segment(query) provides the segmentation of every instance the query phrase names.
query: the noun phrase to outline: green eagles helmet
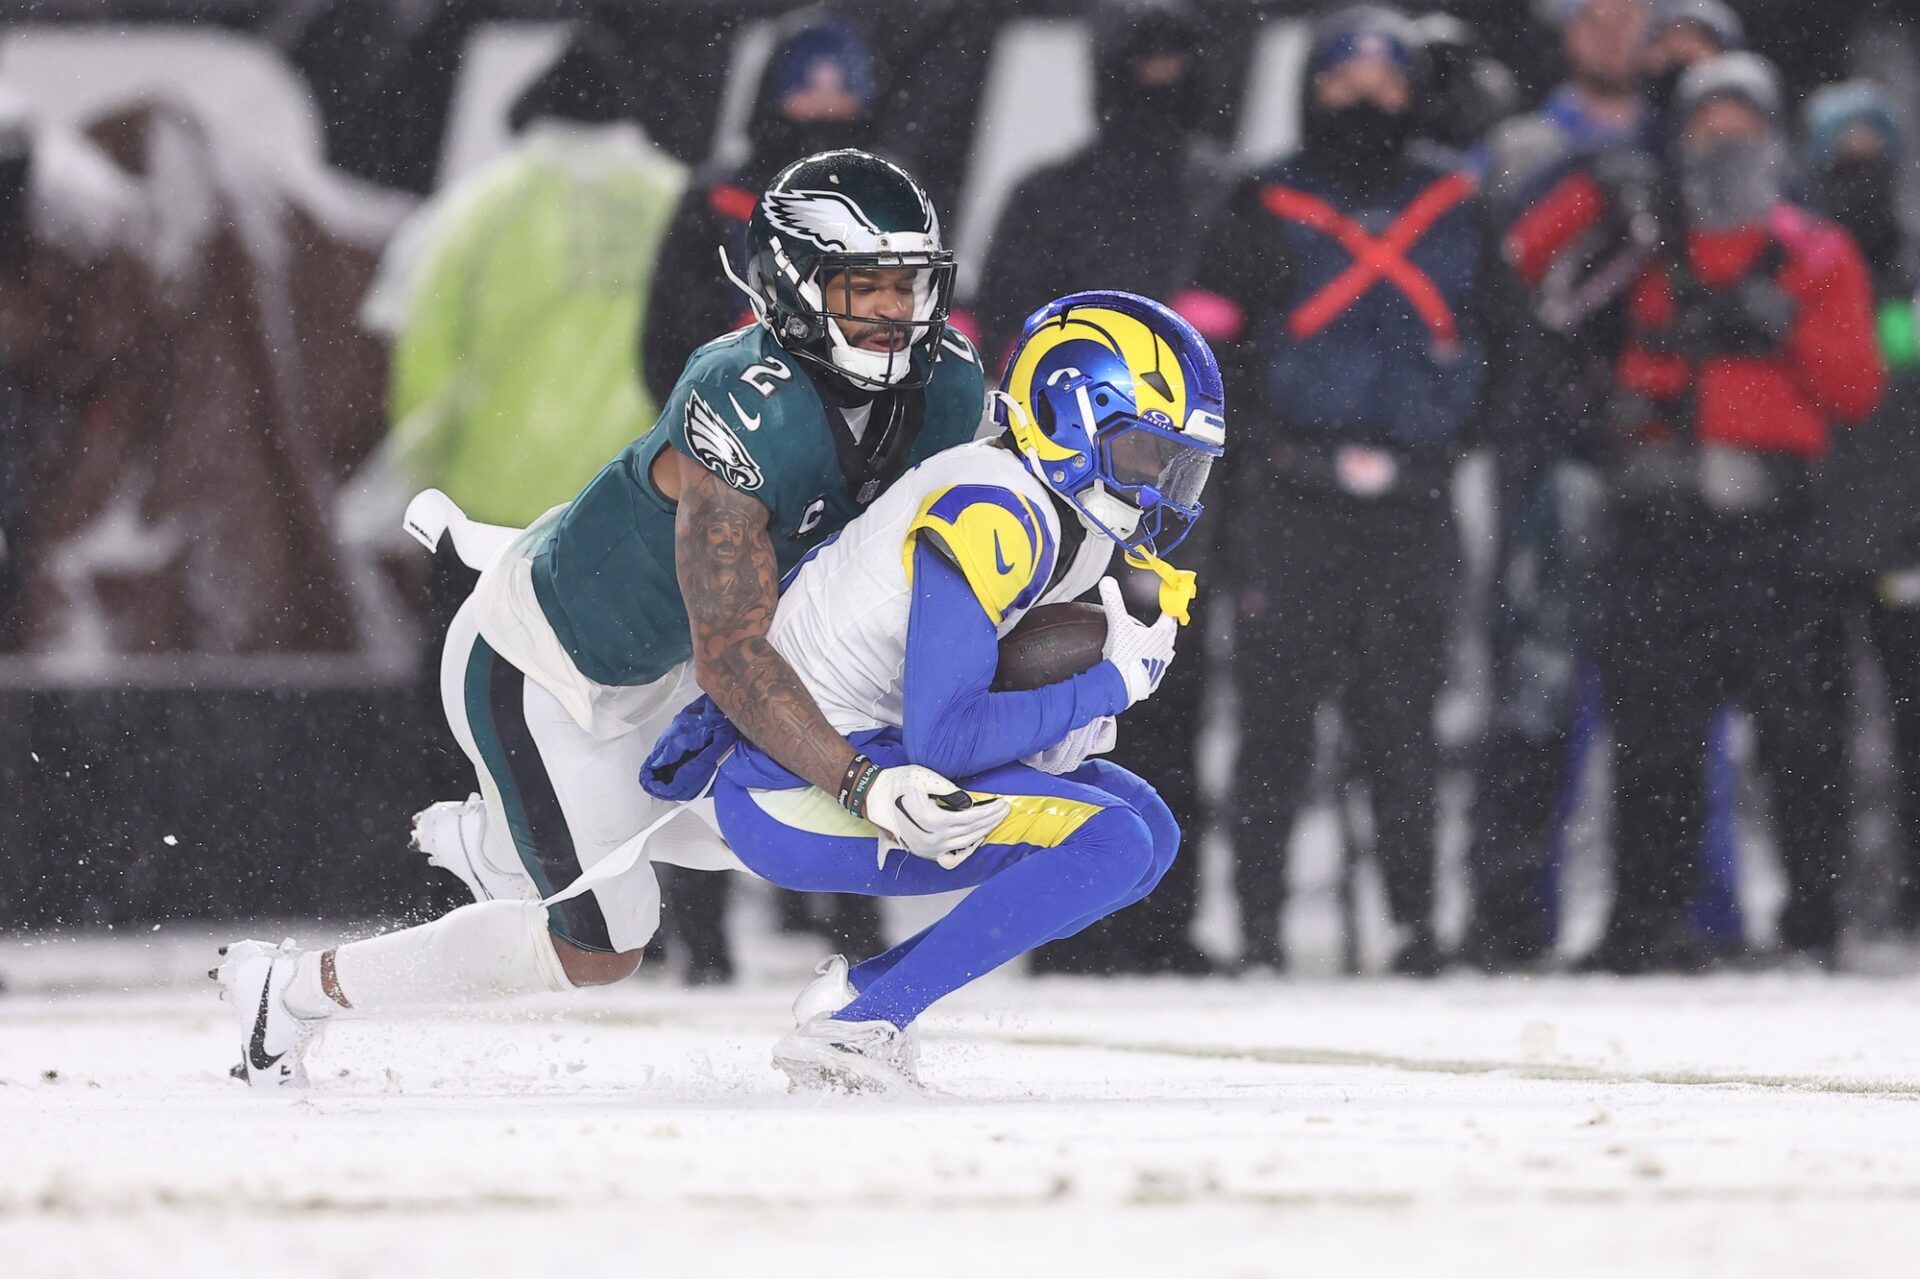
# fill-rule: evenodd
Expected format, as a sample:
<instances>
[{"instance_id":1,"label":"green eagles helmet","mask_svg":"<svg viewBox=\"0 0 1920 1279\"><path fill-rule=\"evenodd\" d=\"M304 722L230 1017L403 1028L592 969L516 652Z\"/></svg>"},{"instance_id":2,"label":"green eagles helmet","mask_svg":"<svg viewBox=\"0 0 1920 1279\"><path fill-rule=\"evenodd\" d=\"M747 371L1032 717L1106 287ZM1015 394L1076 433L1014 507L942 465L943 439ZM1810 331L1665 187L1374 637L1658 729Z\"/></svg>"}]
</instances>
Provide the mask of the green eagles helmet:
<instances>
[{"instance_id":1,"label":"green eagles helmet","mask_svg":"<svg viewBox=\"0 0 1920 1279\"><path fill-rule=\"evenodd\" d=\"M954 270L951 252L942 247L938 218L923 188L897 165L858 149L818 153L793 163L776 176L757 204L748 226L749 256L745 286L758 316L780 345L862 391L922 385L928 380L950 309Z\"/></svg>"}]
</instances>

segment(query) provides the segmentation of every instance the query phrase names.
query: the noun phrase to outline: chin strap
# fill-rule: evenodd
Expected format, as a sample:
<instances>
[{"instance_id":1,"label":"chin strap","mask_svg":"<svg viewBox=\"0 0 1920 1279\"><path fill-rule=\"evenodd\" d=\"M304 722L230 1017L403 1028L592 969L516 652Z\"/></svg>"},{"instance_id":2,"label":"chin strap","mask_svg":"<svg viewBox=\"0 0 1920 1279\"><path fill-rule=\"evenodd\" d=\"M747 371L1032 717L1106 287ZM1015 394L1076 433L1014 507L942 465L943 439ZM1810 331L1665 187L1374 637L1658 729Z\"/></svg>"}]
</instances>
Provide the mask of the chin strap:
<instances>
[{"instance_id":1,"label":"chin strap","mask_svg":"<svg viewBox=\"0 0 1920 1279\"><path fill-rule=\"evenodd\" d=\"M1157 556L1135 547L1125 553L1124 560L1130 566L1152 572L1160 581L1159 605L1162 613L1173 616L1183 626L1190 623L1190 607L1197 594L1197 579L1194 571L1179 569Z\"/></svg>"},{"instance_id":2,"label":"chin strap","mask_svg":"<svg viewBox=\"0 0 1920 1279\"><path fill-rule=\"evenodd\" d=\"M736 273L724 247L719 247L717 251L723 274L748 300L753 313L761 324L771 328L766 312L765 304L759 293L754 289Z\"/></svg>"}]
</instances>

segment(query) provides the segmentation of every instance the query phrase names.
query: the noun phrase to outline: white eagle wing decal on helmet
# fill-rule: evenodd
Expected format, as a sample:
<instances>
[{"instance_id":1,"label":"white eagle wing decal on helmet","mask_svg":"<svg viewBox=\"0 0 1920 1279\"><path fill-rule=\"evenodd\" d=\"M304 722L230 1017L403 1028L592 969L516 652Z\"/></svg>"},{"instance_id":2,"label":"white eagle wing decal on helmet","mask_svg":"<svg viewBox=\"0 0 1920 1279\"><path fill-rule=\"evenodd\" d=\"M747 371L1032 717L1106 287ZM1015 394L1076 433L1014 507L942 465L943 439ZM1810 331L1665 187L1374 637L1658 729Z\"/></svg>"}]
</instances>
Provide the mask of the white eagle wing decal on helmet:
<instances>
[{"instance_id":1,"label":"white eagle wing decal on helmet","mask_svg":"<svg viewBox=\"0 0 1920 1279\"><path fill-rule=\"evenodd\" d=\"M821 190L768 191L764 201L769 221L782 232L811 242L828 251L852 252L872 250L883 231L851 198L838 192Z\"/></svg>"},{"instance_id":2,"label":"white eagle wing decal on helmet","mask_svg":"<svg viewBox=\"0 0 1920 1279\"><path fill-rule=\"evenodd\" d=\"M686 405L684 419L687 444L695 460L710 469L731 487L748 492L759 489L765 481L761 469L730 426L695 392L691 392Z\"/></svg>"}]
</instances>

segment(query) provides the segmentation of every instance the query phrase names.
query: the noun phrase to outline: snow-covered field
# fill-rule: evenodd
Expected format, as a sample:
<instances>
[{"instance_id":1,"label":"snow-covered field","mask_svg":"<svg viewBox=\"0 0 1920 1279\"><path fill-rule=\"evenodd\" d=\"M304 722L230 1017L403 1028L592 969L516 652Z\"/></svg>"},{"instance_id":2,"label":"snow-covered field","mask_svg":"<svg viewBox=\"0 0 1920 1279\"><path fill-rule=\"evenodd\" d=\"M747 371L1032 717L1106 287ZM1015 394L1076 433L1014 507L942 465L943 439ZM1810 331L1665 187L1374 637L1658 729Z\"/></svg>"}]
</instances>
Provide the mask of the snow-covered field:
<instances>
[{"instance_id":1,"label":"snow-covered field","mask_svg":"<svg viewBox=\"0 0 1920 1279\"><path fill-rule=\"evenodd\" d=\"M898 1102L788 1096L766 1057L802 968L797 950L757 957L740 989L694 993L644 979L592 996L484 1017L337 1026L315 1059L316 1087L304 1097L254 1095L226 1077L238 1040L207 982L208 936L170 930L141 937L0 940L0 1273L8 1276L971 1275L1634 1276L1913 1275L1920 1272L1920 982L1775 976L1629 984L1602 980L1266 983L992 979L929 1017L924 1073L942 1096Z\"/></svg>"}]
</instances>

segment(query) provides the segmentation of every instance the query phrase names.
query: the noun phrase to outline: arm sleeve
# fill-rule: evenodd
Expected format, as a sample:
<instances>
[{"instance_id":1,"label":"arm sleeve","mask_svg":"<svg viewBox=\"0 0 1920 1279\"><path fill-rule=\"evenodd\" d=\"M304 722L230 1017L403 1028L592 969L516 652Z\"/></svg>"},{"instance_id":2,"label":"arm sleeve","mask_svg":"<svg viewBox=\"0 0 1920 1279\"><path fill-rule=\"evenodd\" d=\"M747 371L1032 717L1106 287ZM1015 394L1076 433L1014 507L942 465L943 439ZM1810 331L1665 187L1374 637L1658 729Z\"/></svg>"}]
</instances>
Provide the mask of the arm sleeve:
<instances>
[{"instance_id":1,"label":"arm sleeve","mask_svg":"<svg viewBox=\"0 0 1920 1279\"><path fill-rule=\"evenodd\" d=\"M1873 412L1884 390L1885 376L1874 325L1871 287L1865 267L1853 243L1836 238L1825 247L1824 269L1795 300L1801 305L1788 348L1798 378L1818 407L1843 423L1860 422Z\"/></svg>"},{"instance_id":2,"label":"arm sleeve","mask_svg":"<svg viewBox=\"0 0 1920 1279\"><path fill-rule=\"evenodd\" d=\"M990 689L999 656L996 629L963 573L927 538L914 547L914 576L904 673L903 736L908 758L954 780L1024 758L1059 742L1067 734L1102 715L1117 714L1126 707L1126 690L1121 674L1105 661L1067 680L1029 691L994 693Z\"/></svg>"},{"instance_id":3,"label":"arm sleeve","mask_svg":"<svg viewBox=\"0 0 1920 1279\"><path fill-rule=\"evenodd\" d=\"M1257 178L1245 178L1238 184L1204 234L1191 288L1180 295L1178 308L1183 315L1194 313L1206 315L1207 336L1218 357L1226 386L1245 388L1262 386L1248 337L1256 318L1257 300L1282 297L1289 265L1265 224L1270 220L1260 205L1260 186ZM1242 410L1265 408L1242 403Z\"/></svg>"},{"instance_id":4,"label":"arm sleeve","mask_svg":"<svg viewBox=\"0 0 1920 1279\"><path fill-rule=\"evenodd\" d=\"M1240 323L1233 332L1220 335L1229 343L1244 339L1254 299L1279 295L1289 266L1271 236L1264 234L1269 219L1260 205L1260 182L1251 176L1240 181L1204 232L1194 274L1193 287L1230 301L1240 312Z\"/></svg>"}]
</instances>

